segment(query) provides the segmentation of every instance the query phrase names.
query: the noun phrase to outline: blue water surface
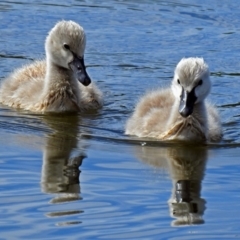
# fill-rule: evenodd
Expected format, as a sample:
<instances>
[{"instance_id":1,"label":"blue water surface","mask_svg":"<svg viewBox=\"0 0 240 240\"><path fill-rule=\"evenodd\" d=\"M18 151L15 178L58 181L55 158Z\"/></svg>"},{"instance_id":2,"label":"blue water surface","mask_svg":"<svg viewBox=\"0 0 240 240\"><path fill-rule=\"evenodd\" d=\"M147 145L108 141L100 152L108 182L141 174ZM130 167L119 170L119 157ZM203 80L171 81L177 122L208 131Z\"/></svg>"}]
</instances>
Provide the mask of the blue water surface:
<instances>
[{"instance_id":1,"label":"blue water surface","mask_svg":"<svg viewBox=\"0 0 240 240\"><path fill-rule=\"evenodd\" d=\"M148 0L134 1L119 0L99 1L87 0L55 1L0 1L0 82L15 69L35 60L45 58L44 43L47 34L57 21L64 19L76 21L84 27L87 37L87 44L85 58L88 73L104 94L104 107L99 113L78 115L43 115L12 109L0 104L0 239L240 239L239 219L240 213L240 120L239 108L240 104L240 63L239 59L240 41L240 8L238 0L224 1L188 0L174 1ZM147 91L170 84L176 64L181 58L192 56L204 57L211 70L212 89L209 99L218 107L222 121L224 136L220 144L200 146L201 145L166 144L152 140L132 138L124 135L124 125L139 98ZM181 196L192 201L177 201Z\"/></svg>"}]
</instances>

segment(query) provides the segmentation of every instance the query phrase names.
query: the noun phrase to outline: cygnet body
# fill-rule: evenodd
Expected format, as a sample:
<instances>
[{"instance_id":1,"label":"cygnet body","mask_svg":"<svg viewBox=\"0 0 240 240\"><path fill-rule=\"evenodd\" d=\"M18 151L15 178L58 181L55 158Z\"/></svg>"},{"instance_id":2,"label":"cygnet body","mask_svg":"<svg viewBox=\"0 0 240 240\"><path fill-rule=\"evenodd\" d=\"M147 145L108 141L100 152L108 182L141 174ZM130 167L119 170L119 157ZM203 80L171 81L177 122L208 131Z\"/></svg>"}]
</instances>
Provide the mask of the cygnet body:
<instances>
[{"instance_id":1,"label":"cygnet body","mask_svg":"<svg viewBox=\"0 0 240 240\"><path fill-rule=\"evenodd\" d=\"M0 87L0 103L11 107L18 108L35 112L81 112L87 110L94 110L100 108L102 104L102 92L92 83L90 78L86 71L84 60L84 54L86 42L86 38L83 28L78 24L72 21L59 21L49 33L45 41L46 60L36 61L31 64L15 70L10 76L3 80Z\"/></svg>"},{"instance_id":2,"label":"cygnet body","mask_svg":"<svg viewBox=\"0 0 240 240\"><path fill-rule=\"evenodd\" d=\"M181 140L205 142L213 142L220 141L222 137L222 130L219 115L215 107L205 100L211 89L210 75L208 66L202 58L183 58L176 67L174 77L170 88L161 89L150 92L141 98L137 105L133 114L127 122L125 133L131 135L135 135L139 137L150 137L162 140Z\"/></svg>"}]
</instances>

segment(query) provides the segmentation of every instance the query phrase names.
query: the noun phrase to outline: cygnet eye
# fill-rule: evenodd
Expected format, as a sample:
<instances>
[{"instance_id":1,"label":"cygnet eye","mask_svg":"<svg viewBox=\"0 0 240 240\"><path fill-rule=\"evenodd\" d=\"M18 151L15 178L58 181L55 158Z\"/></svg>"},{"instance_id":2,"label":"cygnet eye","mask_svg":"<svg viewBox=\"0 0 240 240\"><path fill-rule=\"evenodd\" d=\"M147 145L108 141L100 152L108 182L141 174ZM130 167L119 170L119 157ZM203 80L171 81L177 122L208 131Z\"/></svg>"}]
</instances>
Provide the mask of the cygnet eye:
<instances>
[{"instance_id":1,"label":"cygnet eye","mask_svg":"<svg viewBox=\"0 0 240 240\"><path fill-rule=\"evenodd\" d=\"M180 80L178 78L177 83L180 84Z\"/></svg>"},{"instance_id":2,"label":"cygnet eye","mask_svg":"<svg viewBox=\"0 0 240 240\"><path fill-rule=\"evenodd\" d=\"M70 48L68 44L64 43L63 45L66 50L70 50Z\"/></svg>"},{"instance_id":3,"label":"cygnet eye","mask_svg":"<svg viewBox=\"0 0 240 240\"><path fill-rule=\"evenodd\" d=\"M199 79L198 86L202 85L203 82L202 79L200 81Z\"/></svg>"}]
</instances>

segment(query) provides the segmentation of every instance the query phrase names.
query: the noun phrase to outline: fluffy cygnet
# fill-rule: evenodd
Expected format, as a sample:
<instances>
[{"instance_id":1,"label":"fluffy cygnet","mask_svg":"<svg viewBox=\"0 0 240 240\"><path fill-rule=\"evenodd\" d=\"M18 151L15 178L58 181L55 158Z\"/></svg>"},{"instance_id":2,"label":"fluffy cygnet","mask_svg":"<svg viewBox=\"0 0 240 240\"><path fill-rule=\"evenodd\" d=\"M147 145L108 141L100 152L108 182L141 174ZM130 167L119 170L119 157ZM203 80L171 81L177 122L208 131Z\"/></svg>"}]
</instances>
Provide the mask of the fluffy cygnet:
<instances>
[{"instance_id":1,"label":"fluffy cygnet","mask_svg":"<svg viewBox=\"0 0 240 240\"><path fill-rule=\"evenodd\" d=\"M35 112L79 112L87 110L94 110L100 108L102 104L102 95L99 89L92 83L90 78L86 71L84 60L84 53L86 42L85 34L83 28L78 24L72 21L59 21L49 33L45 41L46 60L41 61L37 61L14 71L10 76L3 81L0 87L0 103L11 107L18 108Z\"/></svg>"},{"instance_id":2,"label":"fluffy cygnet","mask_svg":"<svg viewBox=\"0 0 240 240\"><path fill-rule=\"evenodd\" d=\"M170 88L155 90L142 97L138 103L133 114L127 122L125 134L134 135L141 137L151 137L163 140L179 140L198 141L202 142L209 141L217 141L221 140L222 134L220 119L216 108L205 100L211 89L210 75L208 66L202 58L183 58L176 67L174 77Z\"/></svg>"}]
</instances>

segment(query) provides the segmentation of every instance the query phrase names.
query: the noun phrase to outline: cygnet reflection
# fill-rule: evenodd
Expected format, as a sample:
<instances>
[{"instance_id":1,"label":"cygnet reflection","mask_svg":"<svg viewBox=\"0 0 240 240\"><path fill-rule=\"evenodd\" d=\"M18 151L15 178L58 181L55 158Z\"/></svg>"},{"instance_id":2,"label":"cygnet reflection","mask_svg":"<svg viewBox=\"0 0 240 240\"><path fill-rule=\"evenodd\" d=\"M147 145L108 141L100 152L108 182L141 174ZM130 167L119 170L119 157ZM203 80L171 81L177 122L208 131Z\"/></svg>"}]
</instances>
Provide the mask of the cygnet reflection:
<instances>
[{"instance_id":1,"label":"cygnet reflection","mask_svg":"<svg viewBox=\"0 0 240 240\"><path fill-rule=\"evenodd\" d=\"M203 215L205 210L206 201L201 196L201 185L204 175L207 158L207 149L204 147L198 147L187 145L171 145L173 146L157 147L152 147L144 146L137 154L140 159L145 162L158 168L168 168L173 184L171 197L168 202L171 217L175 218L170 225L175 226L198 224L204 224Z\"/></svg>"},{"instance_id":2,"label":"cygnet reflection","mask_svg":"<svg viewBox=\"0 0 240 240\"><path fill-rule=\"evenodd\" d=\"M172 223L173 226L185 225L198 224L204 224L203 215L206 208L205 206L206 202L201 196L201 185L204 175L205 167L207 159L207 153L206 148L184 147L182 146L178 148L173 148L169 149L169 158L168 162L173 185L172 195L168 202L171 216L175 218L175 219Z\"/></svg>"},{"instance_id":3,"label":"cygnet reflection","mask_svg":"<svg viewBox=\"0 0 240 240\"><path fill-rule=\"evenodd\" d=\"M43 152L43 159L41 179L41 183L42 191L46 193L56 194L56 196L50 200L51 203L56 203L72 201L76 200L81 199L80 192L80 171L79 167L81 166L83 160L86 156L85 151L86 147L82 142L78 145L78 135L79 117L76 115L50 115L43 118L49 128L50 126L51 131L46 138L46 140Z\"/></svg>"}]
</instances>

